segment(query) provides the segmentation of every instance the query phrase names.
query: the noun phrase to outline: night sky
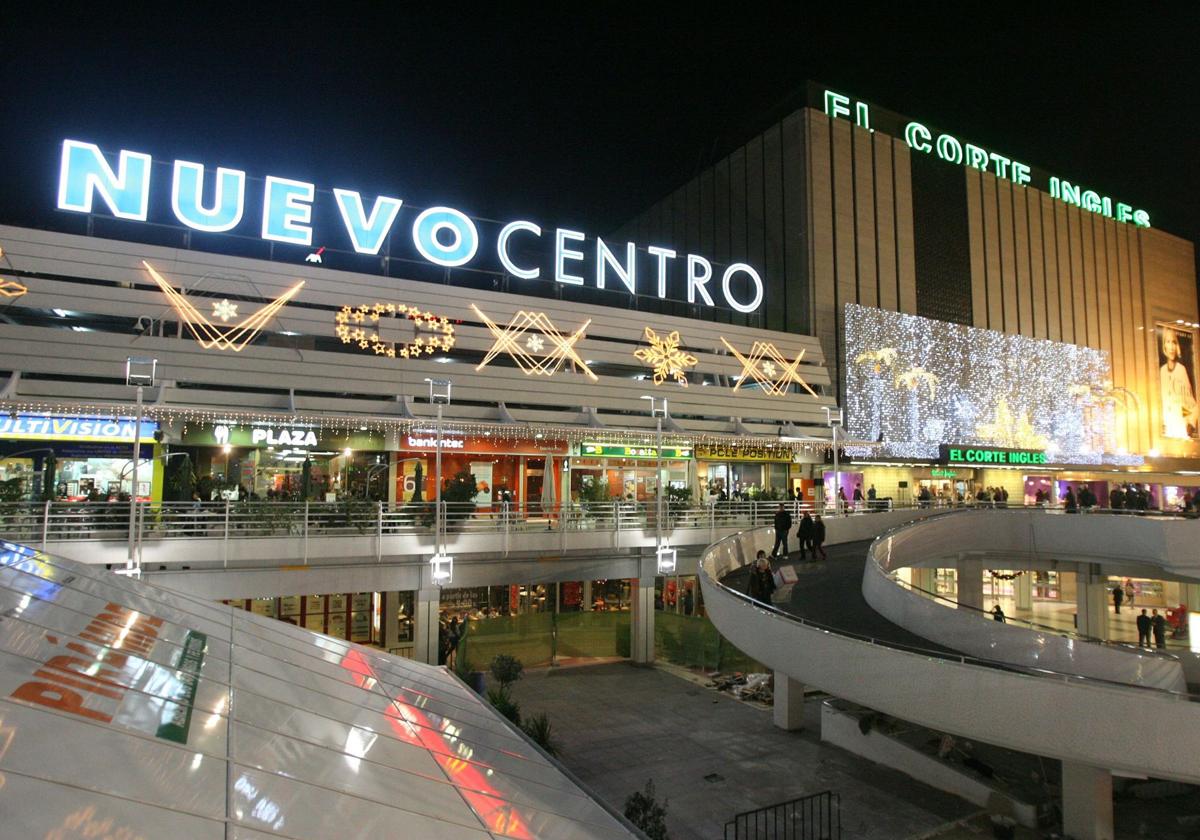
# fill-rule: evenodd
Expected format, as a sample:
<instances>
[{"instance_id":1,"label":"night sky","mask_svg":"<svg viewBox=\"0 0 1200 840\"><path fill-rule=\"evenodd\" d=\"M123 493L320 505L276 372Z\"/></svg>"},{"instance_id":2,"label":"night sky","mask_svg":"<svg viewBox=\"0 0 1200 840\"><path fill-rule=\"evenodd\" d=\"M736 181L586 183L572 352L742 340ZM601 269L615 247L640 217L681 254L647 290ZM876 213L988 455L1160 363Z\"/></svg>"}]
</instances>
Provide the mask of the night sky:
<instances>
[{"instance_id":1,"label":"night sky","mask_svg":"<svg viewBox=\"0 0 1200 840\"><path fill-rule=\"evenodd\" d=\"M1050 171L1150 212L1153 225L1195 241L1200 239L1197 163L1199 61L1194 50L1200 17L1187 7L1100 17L1094 6L1054 17L1018 6L921 5L908 13L882 4L870 15L802 11L800 5L723 4L720 13L626 4L539 6L331 5L329 9L245 3L256 15L131 4L129 15L95 4L6 11L0 53L3 83L1 222L58 228L70 221L53 209L58 153L64 136L91 141L110 151L123 148L246 169L251 176L277 175L401 197L412 207L445 203L482 218L523 218L604 235L800 104L805 80L812 79Z\"/></svg>"}]
</instances>

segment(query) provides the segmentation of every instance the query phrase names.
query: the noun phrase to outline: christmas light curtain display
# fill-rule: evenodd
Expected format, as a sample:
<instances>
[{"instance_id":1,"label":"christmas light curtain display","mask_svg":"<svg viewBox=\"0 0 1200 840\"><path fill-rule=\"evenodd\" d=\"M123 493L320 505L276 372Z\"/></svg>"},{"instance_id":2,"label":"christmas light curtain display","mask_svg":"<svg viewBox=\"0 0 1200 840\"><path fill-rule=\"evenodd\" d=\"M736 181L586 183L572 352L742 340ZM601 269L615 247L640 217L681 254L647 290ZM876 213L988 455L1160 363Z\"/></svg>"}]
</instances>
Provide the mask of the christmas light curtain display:
<instances>
[{"instance_id":1,"label":"christmas light curtain display","mask_svg":"<svg viewBox=\"0 0 1200 840\"><path fill-rule=\"evenodd\" d=\"M1090 348L1008 334L848 303L845 308L845 364L847 432L851 438L881 442L880 448L847 447L848 455L937 459L939 444L948 443L1045 450L1051 462L1079 464L1140 464L1141 457L1116 451L1114 430L1119 402L1103 397L1112 377L1108 353Z\"/></svg>"}]
</instances>

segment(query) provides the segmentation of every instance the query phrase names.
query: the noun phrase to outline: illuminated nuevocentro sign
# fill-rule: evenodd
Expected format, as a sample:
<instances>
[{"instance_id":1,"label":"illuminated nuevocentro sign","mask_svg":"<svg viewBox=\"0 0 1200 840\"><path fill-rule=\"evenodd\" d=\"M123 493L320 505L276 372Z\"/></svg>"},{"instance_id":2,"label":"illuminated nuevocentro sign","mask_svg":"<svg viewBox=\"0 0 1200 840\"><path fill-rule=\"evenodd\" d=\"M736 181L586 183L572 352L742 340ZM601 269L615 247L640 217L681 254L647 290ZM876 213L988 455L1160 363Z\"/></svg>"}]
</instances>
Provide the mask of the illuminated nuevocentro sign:
<instances>
[{"instance_id":1,"label":"illuminated nuevocentro sign","mask_svg":"<svg viewBox=\"0 0 1200 840\"><path fill-rule=\"evenodd\" d=\"M527 280L542 278L544 268L520 252L541 242L553 245L552 275L557 284L584 286L590 280L597 289L609 288L666 299L671 268L684 279L687 303L716 307L714 296L719 296L723 305L745 314L757 311L763 302L764 284L757 270L744 262L730 263L717 273L709 258L656 245L640 248L635 242L607 243L597 235L587 254L582 248L589 238L585 233L561 227L549 232L530 220L514 220L501 225L493 244L499 264L514 277ZM121 149L115 156L104 154L96 144L69 139L63 141L57 197L58 209L91 214L96 211L97 197L117 219L148 222L153 159L150 154ZM242 225L246 211L247 173L219 166L214 173L200 162L173 161L169 203L176 220L191 229L209 233L229 232ZM311 248L314 240L313 212L318 190L314 183L266 175L261 192L261 209L254 211L256 229L261 239ZM437 205L418 212L411 221L411 241L416 253L427 262L446 267L463 266L475 260L483 243L475 222L459 209ZM355 253L377 255L391 234L404 200L379 194L368 211L359 192L334 187L332 194L334 207ZM319 251L310 262L321 262Z\"/></svg>"}]
</instances>

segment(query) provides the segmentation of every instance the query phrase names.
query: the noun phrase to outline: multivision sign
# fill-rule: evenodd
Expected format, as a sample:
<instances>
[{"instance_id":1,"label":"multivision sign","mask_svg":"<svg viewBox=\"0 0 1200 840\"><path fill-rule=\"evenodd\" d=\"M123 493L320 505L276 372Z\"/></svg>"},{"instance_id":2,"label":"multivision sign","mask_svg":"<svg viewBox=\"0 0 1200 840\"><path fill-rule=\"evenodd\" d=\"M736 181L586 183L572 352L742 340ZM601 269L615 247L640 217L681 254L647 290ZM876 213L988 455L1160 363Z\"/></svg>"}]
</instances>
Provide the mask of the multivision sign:
<instances>
[{"instance_id":1,"label":"multivision sign","mask_svg":"<svg viewBox=\"0 0 1200 840\"><path fill-rule=\"evenodd\" d=\"M636 242L608 243L596 236L590 259L581 247L588 237L582 232L564 228L546 231L530 220L514 220L501 226L493 246L504 269L519 279L541 279L543 267L518 260L513 243L553 245L553 280L564 285L585 286L589 278L597 289L613 288L637 295L639 286L650 287L658 298L666 299L670 264L679 259L684 267L687 303L716 307L715 296L740 313L757 312L763 301L764 284L756 269L745 263L731 263L716 277L712 263L702 256L653 245L644 249L650 260L640 260ZM63 210L92 214L97 196L115 217L135 221L148 221L153 160L149 154L121 149L112 162L95 144L73 140L63 141L56 206ZM217 166L215 173L199 163L175 159L170 187L170 205L175 218L191 229L208 233L229 232L242 224L247 212L247 174L241 170ZM264 178L260 209L253 210L259 235L265 240L309 247L313 244L313 209L317 191L315 184L269 175ZM481 236L473 220L455 208L440 206L422 210L411 221L411 240L417 252L427 261L445 267L463 266L475 259L481 248ZM356 253L377 255L400 217L403 199L378 194L371 200L369 211L360 192L335 187L332 191L336 212Z\"/></svg>"},{"instance_id":2,"label":"multivision sign","mask_svg":"<svg viewBox=\"0 0 1200 840\"><path fill-rule=\"evenodd\" d=\"M1029 165L945 133L936 133L920 122L900 120L896 126L911 150L927 154L935 154L943 161L991 172L998 177L1019 185L1032 184L1034 172ZM1108 218L1142 227L1151 227L1148 212L1099 194L1095 191L1053 175L1046 175L1044 188L1054 198ZM860 127L873 132L870 106L865 102L852 100L848 97L830 90L823 90L823 111L832 118L852 119Z\"/></svg>"}]
</instances>

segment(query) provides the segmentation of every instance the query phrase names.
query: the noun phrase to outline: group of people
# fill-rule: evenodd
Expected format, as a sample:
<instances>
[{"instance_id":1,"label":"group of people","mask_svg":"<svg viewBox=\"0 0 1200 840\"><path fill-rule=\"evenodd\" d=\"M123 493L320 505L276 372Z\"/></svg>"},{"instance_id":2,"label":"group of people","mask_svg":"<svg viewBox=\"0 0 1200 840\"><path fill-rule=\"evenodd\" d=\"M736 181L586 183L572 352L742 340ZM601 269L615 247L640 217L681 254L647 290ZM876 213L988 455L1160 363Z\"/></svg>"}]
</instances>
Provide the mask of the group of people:
<instances>
[{"instance_id":1,"label":"group of people","mask_svg":"<svg viewBox=\"0 0 1200 840\"><path fill-rule=\"evenodd\" d=\"M820 514L814 518L806 511L802 516L796 534L800 543L800 559L805 560L810 550L814 561L818 555L825 560L827 555L823 547L826 536L826 526ZM785 504L780 503L774 516L775 542L771 552L771 557L785 557L789 555L788 544L790 531L794 523L792 517Z\"/></svg>"},{"instance_id":2,"label":"group of people","mask_svg":"<svg viewBox=\"0 0 1200 840\"><path fill-rule=\"evenodd\" d=\"M1143 608L1135 620L1138 632L1138 645L1142 647L1151 647L1150 639L1153 634L1155 648L1165 648L1166 631L1167 623L1166 618L1153 608L1151 616L1147 616L1147 610Z\"/></svg>"}]
</instances>

